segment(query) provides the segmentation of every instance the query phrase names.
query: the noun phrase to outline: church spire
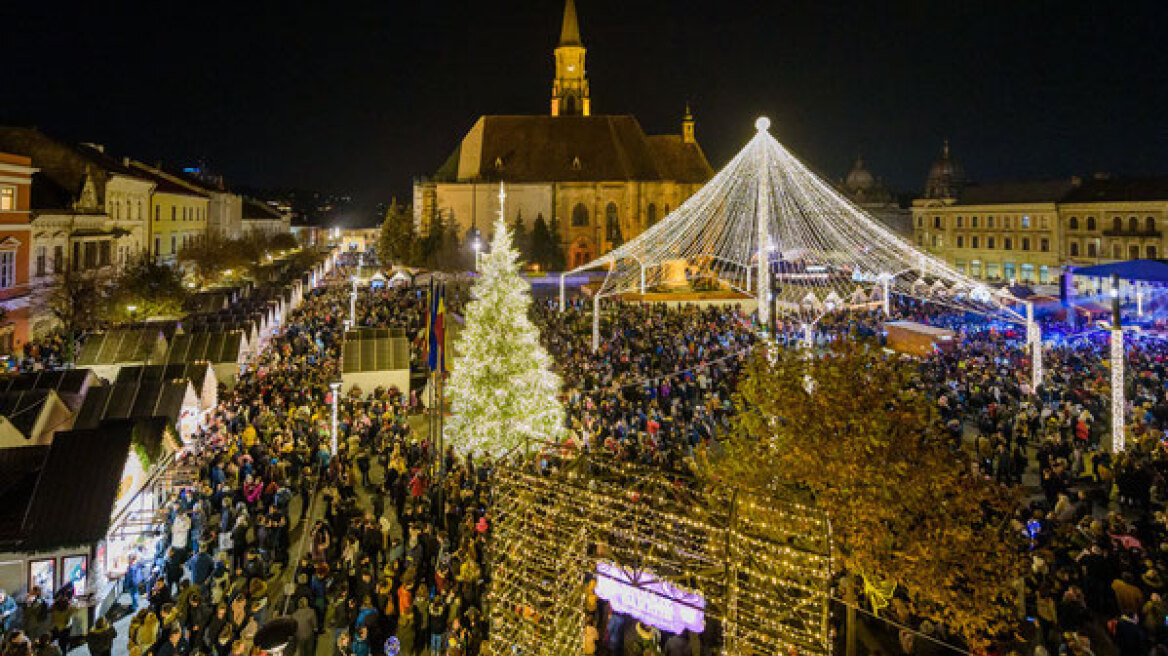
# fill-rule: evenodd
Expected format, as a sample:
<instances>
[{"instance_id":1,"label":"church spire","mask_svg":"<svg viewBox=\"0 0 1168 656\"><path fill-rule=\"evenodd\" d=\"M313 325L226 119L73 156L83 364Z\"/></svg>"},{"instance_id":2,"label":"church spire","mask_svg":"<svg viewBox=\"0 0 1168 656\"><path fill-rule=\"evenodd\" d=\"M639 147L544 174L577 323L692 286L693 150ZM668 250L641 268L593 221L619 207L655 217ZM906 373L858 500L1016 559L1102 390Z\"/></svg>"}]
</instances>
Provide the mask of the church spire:
<instances>
[{"instance_id":1,"label":"church spire","mask_svg":"<svg viewBox=\"0 0 1168 656\"><path fill-rule=\"evenodd\" d=\"M554 52L556 70L551 101L551 116L589 116L591 112L589 85L585 73L585 59L586 51L581 41L575 4L575 0L566 0L565 4L560 41Z\"/></svg>"},{"instance_id":2,"label":"church spire","mask_svg":"<svg viewBox=\"0 0 1168 656\"><path fill-rule=\"evenodd\" d=\"M575 4L574 0L566 0L565 6L560 40L559 46L582 46Z\"/></svg>"}]
</instances>

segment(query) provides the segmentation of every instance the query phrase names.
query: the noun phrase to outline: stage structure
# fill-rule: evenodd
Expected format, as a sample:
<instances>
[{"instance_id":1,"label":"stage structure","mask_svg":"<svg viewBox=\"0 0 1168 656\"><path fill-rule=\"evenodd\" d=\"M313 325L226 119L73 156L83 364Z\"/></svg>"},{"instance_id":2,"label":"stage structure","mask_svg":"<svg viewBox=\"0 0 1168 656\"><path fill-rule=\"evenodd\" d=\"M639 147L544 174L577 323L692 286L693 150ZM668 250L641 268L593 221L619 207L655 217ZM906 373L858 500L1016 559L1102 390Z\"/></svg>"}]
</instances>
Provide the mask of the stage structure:
<instances>
[{"instance_id":1,"label":"stage structure","mask_svg":"<svg viewBox=\"0 0 1168 656\"><path fill-rule=\"evenodd\" d=\"M536 473L529 465L500 465L496 472L489 600L491 629L485 655L574 656L583 652L586 619L585 592L588 581L596 581L594 593L618 611L665 632L680 633L684 628L700 633L712 623L720 624L725 654L829 654L828 612L832 570L828 521L805 492L783 490L776 494L702 485L686 477L634 466L597 456L578 456L552 472Z\"/></svg>"},{"instance_id":2,"label":"stage structure","mask_svg":"<svg viewBox=\"0 0 1168 656\"><path fill-rule=\"evenodd\" d=\"M772 314L799 325L809 342L817 322L829 312L866 307L879 307L889 315L893 293L1026 325L1035 363L1033 384L1041 379L1041 336L1030 312L1021 312L1025 302L989 288L901 239L809 169L769 133L770 121L763 116L756 121L757 135L709 183L654 226L627 243L585 265L561 275L560 301L564 309L564 277L590 270L605 270L605 278L593 295L593 349L599 348L600 300L620 294L639 293L675 283L681 270L690 282L706 279L757 299L760 324L772 327Z\"/></svg>"}]
</instances>

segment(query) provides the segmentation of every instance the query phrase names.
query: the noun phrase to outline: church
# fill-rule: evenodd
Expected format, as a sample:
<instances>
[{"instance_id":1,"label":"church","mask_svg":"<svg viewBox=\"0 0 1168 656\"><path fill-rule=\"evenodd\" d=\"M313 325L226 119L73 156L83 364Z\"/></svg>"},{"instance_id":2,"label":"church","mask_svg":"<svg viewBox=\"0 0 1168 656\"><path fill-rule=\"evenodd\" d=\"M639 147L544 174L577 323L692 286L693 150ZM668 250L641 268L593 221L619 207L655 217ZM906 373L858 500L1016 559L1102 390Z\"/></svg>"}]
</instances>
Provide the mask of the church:
<instances>
[{"instance_id":1,"label":"church","mask_svg":"<svg viewBox=\"0 0 1168 656\"><path fill-rule=\"evenodd\" d=\"M554 52L555 76L552 85L549 115L480 116L435 175L415 181L413 196L414 217L420 231L425 232L439 220L457 225L460 235L489 232L499 210L498 191L501 182L507 187L506 220L511 226L522 219L527 230L542 218L557 235L569 268L582 265L635 236L665 216L705 184L714 173L696 139L694 119L687 106L679 134L647 135L633 115L594 114L585 64L586 49L581 38L574 0L566 0L559 43Z\"/></svg>"}]
</instances>

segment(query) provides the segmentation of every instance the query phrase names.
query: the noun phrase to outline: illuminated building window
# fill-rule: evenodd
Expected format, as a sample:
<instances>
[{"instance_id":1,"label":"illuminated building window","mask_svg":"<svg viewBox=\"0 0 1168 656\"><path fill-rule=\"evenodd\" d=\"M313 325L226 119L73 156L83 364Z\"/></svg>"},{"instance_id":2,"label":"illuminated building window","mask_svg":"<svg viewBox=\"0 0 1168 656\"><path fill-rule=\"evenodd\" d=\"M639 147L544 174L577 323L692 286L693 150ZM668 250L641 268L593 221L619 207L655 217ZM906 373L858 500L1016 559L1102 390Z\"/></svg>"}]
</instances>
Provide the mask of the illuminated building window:
<instances>
[{"instance_id":1,"label":"illuminated building window","mask_svg":"<svg viewBox=\"0 0 1168 656\"><path fill-rule=\"evenodd\" d=\"M5 185L0 187L0 211L6 211L15 210L16 204L16 190L14 186Z\"/></svg>"},{"instance_id":2,"label":"illuminated building window","mask_svg":"<svg viewBox=\"0 0 1168 656\"><path fill-rule=\"evenodd\" d=\"M1031 226L1031 217L1027 215L1021 216L1021 227L1028 230Z\"/></svg>"}]
</instances>

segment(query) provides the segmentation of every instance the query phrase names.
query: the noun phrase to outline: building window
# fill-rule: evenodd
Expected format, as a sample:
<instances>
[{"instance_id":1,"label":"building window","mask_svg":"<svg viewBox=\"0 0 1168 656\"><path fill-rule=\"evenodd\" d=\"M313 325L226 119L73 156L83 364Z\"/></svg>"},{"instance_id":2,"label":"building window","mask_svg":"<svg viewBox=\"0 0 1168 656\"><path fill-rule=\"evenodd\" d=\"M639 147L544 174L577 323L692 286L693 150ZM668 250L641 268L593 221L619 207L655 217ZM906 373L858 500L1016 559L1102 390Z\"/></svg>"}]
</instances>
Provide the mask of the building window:
<instances>
[{"instance_id":1,"label":"building window","mask_svg":"<svg viewBox=\"0 0 1168 656\"><path fill-rule=\"evenodd\" d=\"M156 221L160 221L161 211L161 206L159 205L155 205L154 210L155 210L154 215L154 220Z\"/></svg>"},{"instance_id":2,"label":"building window","mask_svg":"<svg viewBox=\"0 0 1168 656\"><path fill-rule=\"evenodd\" d=\"M610 202L606 205L605 213L606 225L606 236L607 240L615 244L621 243L622 239L617 208L616 203Z\"/></svg>"},{"instance_id":3,"label":"building window","mask_svg":"<svg viewBox=\"0 0 1168 656\"><path fill-rule=\"evenodd\" d=\"M1035 268L1033 264L1022 264L1020 268L1021 272L1020 279L1024 282L1034 282Z\"/></svg>"},{"instance_id":4,"label":"building window","mask_svg":"<svg viewBox=\"0 0 1168 656\"><path fill-rule=\"evenodd\" d=\"M1039 283L1045 284L1050 281L1049 266L1043 265L1039 267Z\"/></svg>"},{"instance_id":5,"label":"building window","mask_svg":"<svg viewBox=\"0 0 1168 656\"><path fill-rule=\"evenodd\" d=\"M100 266L109 266L111 263L111 245L109 241L101 241L99 248L99 260Z\"/></svg>"},{"instance_id":6,"label":"building window","mask_svg":"<svg viewBox=\"0 0 1168 656\"><path fill-rule=\"evenodd\" d=\"M16 187L9 185L0 185L0 211L11 211L16 209Z\"/></svg>"},{"instance_id":7,"label":"building window","mask_svg":"<svg viewBox=\"0 0 1168 656\"><path fill-rule=\"evenodd\" d=\"M1003 263L1003 277L1013 283L1016 279L1016 267L1014 263L1010 262L1006 263Z\"/></svg>"},{"instance_id":8,"label":"building window","mask_svg":"<svg viewBox=\"0 0 1168 656\"><path fill-rule=\"evenodd\" d=\"M1021 242L1022 250L1025 251L1030 251L1031 247L1030 237L1024 237Z\"/></svg>"},{"instance_id":9,"label":"building window","mask_svg":"<svg viewBox=\"0 0 1168 656\"><path fill-rule=\"evenodd\" d=\"M579 203L573 208L572 215L572 226L577 227L586 227L589 223L589 214L586 207L583 203Z\"/></svg>"},{"instance_id":10,"label":"building window","mask_svg":"<svg viewBox=\"0 0 1168 656\"><path fill-rule=\"evenodd\" d=\"M999 267L998 263L992 262L986 263L986 278L991 280L999 278Z\"/></svg>"},{"instance_id":11,"label":"building window","mask_svg":"<svg viewBox=\"0 0 1168 656\"><path fill-rule=\"evenodd\" d=\"M1130 232L1135 233L1139 231L1139 222L1137 217L1133 216L1129 218L1128 224Z\"/></svg>"},{"instance_id":12,"label":"building window","mask_svg":"<svg viewBox=\"0 0 1168 656\"><path fill-rule=\"evenodd\" d=\"M1078 217L1072 215L1069 219L1069 230L1079 230L1079 222Z\"/></svg>"},{"instance_id":13,"label":"building window","mask_svg":"<svg viewBox=\"0 0 1168 656\"><path fill-rule=\"evenodd\" d=\"M995 242L996 242L995 238L991 236L992 237L987 237L986 244L987 249L995 249Z\"/></svg>"},{"instance_id":14,"label":"building window","mask_svg":"<svg viewBox=\"0 0 1168 656\"><path fill-rule=\"evenodd\" d=\"M986 228L994 228L994 216L987 216L986 221ZM989 270L989 265L987 265L987 275Z\"/></svg>"},{"instance_id":15,"label":"building window","mask_svg":"<svg viewBox=\"0 0 1168 656\"><path fill-rule=\"evenodd\" d=\"M959 228L963 227L963 223L964 223L963 219L964 217L960 215L956 217L956 227Z\"/></svg>"},{"instance_id":16,"label":"building window","mask_svg":"<svg viewBox=\"0 0 1168 656\"><path fill-rule=\"evenodd\" d=\"M93 242L85 242L83 247L84 249L84 266L86 270L96 268L98 263L98 251L97 244Z\"/></svg>"},{"instance_id":17,"label":"building window","mask_svg":"<svg viewBox=\"0 0 1168 656\"><path fill-rule=\"evenodd\" d=\"M655 224L657 220L657 206L653 203L649 203L647 209L647 225L651 226Z\"/></svg>"},{"instance_id":18,"label":"building window","mask_svg":"<svg viewBox=\"0 0 1168 656\"><path fill-rule=\"evenodd\" d=\"M1071 242L1069 245L1069 253L1071 257L1075 257L1079 256L1080 251L1078 242Z\"/></svg>"},{"instance_id":19,"label":"building window","mask_svg":"<svg viewBox=\"0 0 1168 656\"><path fill-rule=\"evenodd\" d=\"M917 219L917 228L922 228L923 226L923 217L918 216Z\"/></svg>"},{"instance_id":20,"label":"building window","mask_svg":"<svg viewBox=\"0 0 1168 656\"><path fill-rule=\"evenodd\" d=\"M1087 242L1087 257L1092 258L1097 257L1097 245L1094 241Z\"/></svg>"},{"instance_id":21,"label":"building window","mask_svg":"<svg viewBox=\"0 0 1168 656\"><path fill-rule=\"evenodd\" d=\"M1121 217L1113 217L1113 224L1112 228L1114 232L1122 232L1123 228L1122 225L1122 221Z\"/></svg>"},{"instance_id":22,"label":"building window","mask_svg":"<svg viewBox=\"0 0 1168 656\"><path fill-rule=\"evenodd\" d=\"M47 247L43 246L37 246L36 265L36 277L44 277L47 273L46 269L47 267Z\"/></svg>"},{"instance_id":23,"label":"building window","mask_svg":"<svg viewBox=\"0 0 1168 656\"><path fill-rule=\"evenodd\" d=\"M64 250L62 246L58 245L54 247L53 264L53 269L54 273L59 273L64 271L63 254Z\"/></svg>"},{"instance_id":24,"label":"building window","mask_svg":"<svg viewBox=\"0 0 1168 656\"><path fill-rule=\"evenodd\" d=\"M973 260L970 264L970 274L972 277L979 278L981 277L981 262L978 260Z\"/></svg>"},{"instance_id":25,"label":"building window","mask_svg":"<svg viewBox=\"0 0 1168 656\"><path fill-rule=\"evenodd\" d=\"M1027 215L1021 216L1021 227L1024 229L1029 229L1031 226L1031 217Z\"/></svg>"},{"instance_id":26,"label":"building window","mask_svg":"<svg viewBox=\"0 0 1168 656\"><path fill-rule=\"evenodd\" d=\"M940 235L933 235L933 248L941 248L942 244L942 240Z\"/></svg>"},{"instance_id":27,"label":"building window","mask_svg":"<svg viewBox=\"0 0 1168 656\"><path fill-rule=\"evenodd\" d=\"M1003 240L1003 250L1012 250L1012 239L1006 236Z\"/></svg>"},{"instance_id":28,"label":"building window","mask_svg":"<svg viewBox=\"0 0 1168 656\"><path fill-rule=\"evenodd\" d=\"M971 219L971 227L973 228L977 228L978 226L978 217L976 216L972 216Z\"/></svg>"},{"instance_id":29,"label":"building window","mask_svg":"<svg viewBox=\"0 0 1168 656\"><path fill-rule=\"evenodd\" d=\"M1154 232L1156 229L1156 225L1155 218L1150 216L1145 218L1146 231L1150 233Z\"/></svg>"},{"instance_id":30,"label":"building window","mask_svg":"<svg viewBox=\"0 0 1168 656\"><path fill-rule=\"evenodd\" d=\"M934 228L938 229L942 228L942 220L940 216L935 216L934 219Z\"/></svg>"},{"instance_id":31,"label":"building window","mask_svg":"<svg viewBox=\"0 0 1168 656\"><path fill-rule=\"evenodd\" d=\"M1011 229L1012 225L1011 217L1007 216L1002 218L1002 227L1005 229Z\"/></svg>"},{"instance_id":32,"label":"building window","mask_svg":"<svg viewBox=\"0 0 1168 656\"><path fill-rule=\"evenodd\" d=\"M7 289L11 288L15 285L16 263L16 251L12 250L0 251L0 289Z\"/></svg>"},{"instance_id":33,"label":"building window","mask_svg":"<svg viewBox=\"0 0 1168 656\"><path fill-rule=\"evenodd\" d=\"M1050 244L1048 238L1041 238L1040 243L1040 252L1050 252Z\"/></svg>"},{"instance_id":34,"label":"building window","mask_svg":"<svg viewBox=\"0 0 1168 656\"><path fill-rule=\"evenodd\" d=\"M971 248L975 249L979 248L979 237L977 236L972 236L971 239Z\"/></svg>"},{"instance_id":35,"label":"building window","mask_svg":"<svg viewBox=\"0 0 1168 656\"><path fill-rule=\"evenodd\" d=\"M1112 258L1117 260L1122 258L1122 248L1120 244L1117 243L1112 245Z\"/></svg>"},{"instance_id":36,"label":"building window","mask_svg":"<svg viewBox=\"0 0 1168 656\"><path fill-rule=\"evenodd\" d=\"M1129 246L1129 259L1135 260L1140 258L1140 247L1134 244Z\"/></svg>"},{"instance_id":37,"label":"building window","mask_svg":"<svg viewBox=\"0 0 1168 656\"><path fill-rule=\"evenodd\" d=\"M962 260L957 260L955 263L955 267L957 271L966 275L968 267L966 262Z\"/></svg>"},{"instance_id":38,"label":"building window","mask_svg":"<svg viewBox=\"0 0 1168 656\"><path fill-rule=\"evenodd\" d=\"M1097 222L1095 216L1088 216L1086 219L1086 229L1090 231L1095 231L1097 228Z\"/></svg>"},{"instance_id":39,"label":"building window","mask_svg":"<svg viewBox=\"0 0 1168 656\"><path fill-rule=\"evenodd\" d=\"M170 253L173 254L177 252L177 235L172 234L170 241Z\"/></svg>"},{"instance_id":40,"label":"building window","mask_svg":"<svg viewBox=\"0 0 1168 656\"><path fill-rule=\"evenodd\" d=\"M161 237L156 235L154 239L154 249L153 254L155 258L160 254L161 246Z\"/></svg>"},{"instance_id":41,"label":"building window","mask_svg":"<svg viewBox=\"0 0 1168 656\"><path fill-rule=\"evenodd\" d=\"M1146 246L1147 259L1156 259L1158 255L1157 247L1154 245Z\"/></svg>"},{"instance_id":42,"label":"building window","mask_svg":"<svg viewBox=\"0 0 1168 656\"><path fill-rule=\"evenodd\" d=\"M956 247L959 248L963 248L964 246L964 237L960 235L956 237Z\"/></svg>"}]
</instances>

